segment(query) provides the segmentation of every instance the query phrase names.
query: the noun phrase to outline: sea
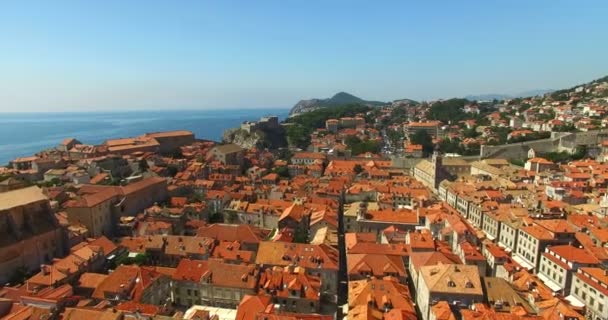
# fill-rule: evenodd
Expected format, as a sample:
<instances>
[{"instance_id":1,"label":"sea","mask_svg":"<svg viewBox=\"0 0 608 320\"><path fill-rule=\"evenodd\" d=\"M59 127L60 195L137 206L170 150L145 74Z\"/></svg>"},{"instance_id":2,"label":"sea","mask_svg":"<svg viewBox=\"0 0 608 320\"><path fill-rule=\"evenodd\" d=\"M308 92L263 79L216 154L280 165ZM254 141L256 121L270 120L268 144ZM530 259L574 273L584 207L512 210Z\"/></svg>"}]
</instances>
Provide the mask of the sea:
<instances>
[{"instance_id":1,"label":"sea","mask_svg":"<svg viewBox=\"0 0 608 320\"><path fill-rule=\"evenodd\" d=\"M221 140L224 130L238 126L244 121L255 121L264 116L273 115L278 116L281 121L288 116L289 109L272 108L274 109L238 109L204 110L152 111L81 112L51 113L0 113L0 165L5 164L17 157L30 156L39 151L55 147L66 138L75 138L85 144L99 144L107 139L131 137L150 132L164 131L184 129L192 131L197 139Z\"/></svg>"}]
</instances>

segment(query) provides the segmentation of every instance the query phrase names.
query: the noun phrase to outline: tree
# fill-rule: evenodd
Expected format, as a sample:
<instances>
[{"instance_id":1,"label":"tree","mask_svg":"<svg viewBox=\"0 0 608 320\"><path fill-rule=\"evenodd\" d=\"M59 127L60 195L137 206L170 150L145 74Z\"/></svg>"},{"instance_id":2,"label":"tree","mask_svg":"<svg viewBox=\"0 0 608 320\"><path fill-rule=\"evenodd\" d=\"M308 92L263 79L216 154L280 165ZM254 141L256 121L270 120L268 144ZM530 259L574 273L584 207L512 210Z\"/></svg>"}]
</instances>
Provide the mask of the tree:
<instances>
[{"instance_id":1,"label":"tree","mask_svg":"<svg viewBox=\"0 0 608 320\"><path fill-rule=\"evenodd\" d=\"M226 222L229 223L236 223L238 219L238 215L237 213L233 211L229 211L226 216Z\"/></svg>"},{"instance_id":2,"label":"tree","mask_svg":"<svg viewBox=\"0 0 608 320\"><path fill-rule=\"evenodd\" d=\"M23 283L32 276L31 272L28 271L26 267L22 266L20 266L15 269L9 280L10 285L21 284Z\"/></svg>"},{"instance_id":3,"label":"tree","mask_svg":"<svg viewBox=\"0 0 608 320\"><path fill-rule=\"evenodd\" d=\"M138 265L142 265L146 264L146 263L148 259L147 255L142 253L139 253L133 258L132 263Z\"/></svg>"},{"instance_id":4,"label":"tree","mask_svg":"<svg viewBox=\"0 0 608 320\"><path fill-rule=\"evenodd\" d=\"M306 228L299 226L294 230L294 237L293 242L296 243L307 243L308 237L308 231Z\"/></svg>"},{"instance_id":5,"label":"tree","mask_svg":"<svg viewBox=\"0 0 608 320\"><path fill-rule=\"evenodd\" d=\"M287 127L287 135L288 143L291 145L301 149L306 149L310 143L310 135L312 131L312 128L307 128L299 124L295 124Z\"/></svg>"},{"instance_id":6,"label":"tree","mask_svg":"<svg viewBox=\"0 0 608 320\"><path fill-rule=\"evenodd\" d=\"M577 128L573 125L575 124L566 124L562 125L554 126L552 129L553 132L573 132L577 131Z\"/></svg>"},{"instance_id":7,"label":"tree","mask_svg":"<svg viewBox=\"0 0 608 320\"><path fill-rule=\"evenodd\" d=\"M525 161L521 159L510 159L509 162L514 165L521 167L524 167L525 165Z\"/></svg>"},{"instance_id":8,"label":"tree","mask_svg":"<svg viewBox=\"0 0 608 320\"><path fill-rule=\"evenodd\" d=\"M310 143L310 134L316 129L325 127L325 121L332 118L336 119L344 117L352 117L361 113L365 114L369 111L374 109L365 105L355 104L348 104L344 105L322 108L285 119L285 123L292 124L287 127L286 134L290 145L295 146L301 149L306 149Z\"/></svg>"},{"instance_id":9,"label":"tree","mask_svg":"<svg viewBox=\"0 0 608 320\"><path fill-rule=\"evenodd\" d=\"M224 219L224 217L222 213L220 212L214 212L216 213L212 213L209 217L209 223L222 223Z\"/></svg>"},{"instance_id":10,"label":"tree","mask_svg":"<svg viewBox=\"0 0 608 320\"><path fill-rule=\"evenodd\" d=\"M114 269L121 265L142 265L146 264L148 260L148 256L144 253L140 253L138 254L134 257L129 257L129 253L124 253L114 259L113 264L111 268Z\"/></svg>"},{"instance_id":11,"label":"tree","mask_svg":"<svg viewBox=\"0 0 608 320\"><path fill-rule=\"evenodd\" d=\"M168 154L173 158L178 159L183 159L184 157L181 150L178 148L173 150Z\"/></svg>"},{"instance_id":12,"label":"tree","mask_svg":"<svg viewBox=\"0 0 608 320\"><path fill-rule=\"evenodd\" d=\"M467 138L475 138L481 134L475 130L477 129L473 128L469 128L471 129L464 129L463 132L463 136Z\"/></svg>"},{"instance_id":13,"label":"tree","mask_svg":"<svg viewBox=\"0 0 608 320\"><path fill-rule=\"evenodd\" d=\"M461 120L468 118L468 116L463 110L464 105L468 103L469 101L465 99L450 99L448 100L435 102L431 106L428 113L428 118L441 121L445 123L456 123Z\"/></svg>"},{"instance_id":14,"label":"tree","mask_svg":"<svg viewBox=\"0 0 608 320\"><path fill-rule=\"evenodd\" d=\"M361 174L359 173L363 172L363 168L360 164L356 164L353 169L353 171L357 174Z\"/></svg>"},{"instance_id":15,"label":"tree","mask_svg":"<svg viewBox=\"0 0 608 320\"><path fill-rule=\"evenodd\" d=\"M379 152L381 147L379 142L371 140L362 140L356 136L349 136L345 138L345 143L349 148L353 155L357 155L368 152L375 153Z\"/></svg>"},{"instance_id":16,"label":"tree","mask_svg":"<svg viewBox=\"0 0 608 320\"><path fill-rule=\"evenodd\" d=\"M403 131L399 130L386 129L386 134L391 143L398 146L404 137Z\"/></svg>"},{"instance_id":17,"label":"tree","mask_svg":"<svg viewBox=\"0 0 608 320\"><path fill-rule=\"evenodd\" d=\"M457 138L453 138L455 139L443 139L439 144L439 149L444 153L457 153L461 154L462 152L462 148L460 144L461 141Z\"/></svg>"},{"instance_id":18,"label":"tree","mask_svg":"<svg viewBox=\"0 0 608 320\"><path fill-rule=\"evenodd\" d=\"M288 168L284 166L281 166L273 168L272 172L276 173L277 174L281 177L285 178L289 178L290 176Z\"/></svg>"},{"instance_id":19,"label":"tree","mask_svg":"<svg viewBox=\"0 0 608 320\"><path fill-rule=\"evenodd\" d=\"M167 167L167 171L169 175L169 176L173 177L179 172L179 168L175 165L173 164L169 164Z\"/></svg>"},{"instance_id":20,"label":"tree","mask_svg":"<svg viewBox=\"0 0 608 320\"><path fill-rule=\"evenodd\" d=\"M149 167L147 160L143 159L141 159L138 164L139 168L141 172L145 172L148 171Z\"/></svg>"},{"instance_id":21,"label":"tree","mask_svg":"<svg viewBox=\"0 0 608 320\"><path fill-rule=\"evenodd\" d=\"M410 142L414 144L417 144L422 145L423 151L424 154L428 154L432 152L434 147L433 143L432 138L427 131L423 130L417 130L410 138Z\"/></svg>"}]
</instances>

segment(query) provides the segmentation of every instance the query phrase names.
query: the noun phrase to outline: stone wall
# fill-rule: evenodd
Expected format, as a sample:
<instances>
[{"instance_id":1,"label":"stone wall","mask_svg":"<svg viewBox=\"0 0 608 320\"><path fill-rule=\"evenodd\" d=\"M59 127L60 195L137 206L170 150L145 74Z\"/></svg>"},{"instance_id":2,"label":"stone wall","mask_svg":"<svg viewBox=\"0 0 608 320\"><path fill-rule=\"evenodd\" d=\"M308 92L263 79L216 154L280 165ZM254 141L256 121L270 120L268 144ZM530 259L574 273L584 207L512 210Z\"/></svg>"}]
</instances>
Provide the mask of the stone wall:
<instances>
[{"instance_id":1,"label":"stone wall","mask_svg":"<svg viewBox=\"0 0 608 320\"><path fill-rule=\"evenodd\" d=\"M517 143L494 146L482 145L480 151L480 158L527 159L528 151L531 149L538 153L558 152L565 151L570 153L575 152L577 147L581 145L590 146L595 146L608 138L608 133L599 129L594 131L570 133L554 132L551 138Z\"/></svg>"}]
</instances>

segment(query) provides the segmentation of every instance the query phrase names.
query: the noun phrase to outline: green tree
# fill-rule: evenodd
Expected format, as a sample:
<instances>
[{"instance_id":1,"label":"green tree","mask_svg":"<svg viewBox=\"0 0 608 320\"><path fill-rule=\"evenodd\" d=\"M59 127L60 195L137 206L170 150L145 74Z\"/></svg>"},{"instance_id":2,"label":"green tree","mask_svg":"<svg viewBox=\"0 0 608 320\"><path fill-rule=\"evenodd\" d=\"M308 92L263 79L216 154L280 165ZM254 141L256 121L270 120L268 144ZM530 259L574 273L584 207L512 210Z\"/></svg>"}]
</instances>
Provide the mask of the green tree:
<instances>
[{"instance_id":1,"label":"green tree","mask_svg":"<svg viewBox=\"0 0 608 320\"><path fill-rule=\"evenodd\" d=\"M149 167L148 163L145 159L141 159L138 164L141 172L145 172L148 171Z\"/></svg>"},{"instance_id":2,"label":"green tree","mask_svg":"<svg viewBox=\"0 0 608 320\"><path fill-rule=\"evenodd\" d=\"M463 110L464 105L470 102L465 99L448 99L450 100L439 101L432 104L427 115L429 119L437 120L441 121L445 123L456 123L461 120L468 118L468 116Z\"/></svg>"},{"instance_id":3,"label":"green tree","mask_svg":"<svg viewBox=\"0 0 608 320\"><path fill-rule=\"evenodd\" d=\"M307 243L308 237L308 230L305 228L298 226L294 231L294 237L293 241L296 243Z\"/></svg>"},{"instance_id":4,"label":"green tree","mask_svg":"<svg viewBox=\"0 0 608 320\"><path fill-rule=\"evenodd\" d=\"M229 223L236 223L238 219L238 215L237 213L233 211L229 211L226 216L226 222Z\"/></svg>"},{"instance_id":5,"label":"green tree","mask_svg":"<svg viewBox=\"0 0 608 320\"><path fill-rule=\"evenodd\" d=\"M345 143L349 148L353 155L357 155L368 152L376 153L379 152L381 147L379 141L367 140L362 140L356 136L349 136L345 138Z\"/></svg>"},{"instance_id":6,"label":"green tree","mask_svg":"<svg viewBox=\"0 0 608 320\"><path fill-rule=\"evenodd\" d=\"M525 161L522 159L510 159L509 162L514 165L521 167L524 167L525 165Z\"/></svg>"},{"instance_id":7,"label":"green tree","mask_svg":"<svg viewBox=\"0 0 608 320\"><path fill-rule=\"evenodd\" d=\"M417 130L410 138L410 142L414 144L417 144L422 145L423 151L424 154L428 154L432 152L434 147L433 143L432 138L427 131L423 130Z\"/></svg>"},{"instance_id":8,"label":"green tree","mask_svg":"<svg viewBox=\"0 0 608 320\"><path fill-rule=\"evenodd\" d=\"M363 172L363 168L360 164L356 164L353 169L353 171L357 174L361 174L359 173Z\"/></svg>"},{"instance_id":9,"label":"green tree","mask_svg":"<svg viewBox=\"0 0 608 320\"><path fill-rule=\"evenodd\" d=\"M313 127L306 127L302 125L296 124L287 127L287 135L288 143L291 145L301 149L306 149L310 143L310 135L312 132Z\"/></svg>"},{"instance_id":10,"label":"green tree","mask_svg":"<svg viewBox=\"0 0 608 320\"><path fill-rule=\"evenodd\" d=\"M439 148L441 152L446 153L457 153L462 154L462 148L460 144L460 140L457 138L453 138L455 139L446 139L442 140L439 144Z\"/></svg>"},{"instance_id":11,"label":"green tree","mask_svg":"<svg viewBox=\"0 0 608 320\"><path fill-rule=\"evenodd\" d=\"M481 134L475 130L477 129L475 128L472 128L468 129L464 129L463 132L463 136L467 138L475 138Z\"/></svg>"},{"instance_id":12,"label":"green tree","mask_svg":"<svg viewBox=\"0 0 608 320\"><path fill-rule=\"evenodd\" d=\"M20 266L15 269L10 277L9 282L12 285L21 284L25 282L26 280L32 276L31 272L28 271L26 267L22 266Z\"/></svg>"},{"instance_id":13,"label":"green tree","mask_svg":"<svg viewBox=\"0 0 608 320\"><path fill-rule=\"evenodd\" d=\"M288 168L284 166L281 166L273 168L272 172L276 173L277 174L281 177L285 178L289 178L290 176Z\"/></svg>"},{"instance_id":14,"label":"green tree","mask_svg":"<svg viewBox=\"0 0 608 320\"><path fill-rule=\"evenodd\" d=\"M552 129L552 131L557 132L573 132L577 131L577 128L573 125L575 124L563 124L565 125L554 126Z\"/></svg>"},{"instance_id":15,"label":"green tree","mask_svg":"<svg viewBox=\"0 0 608 320\"><path fill-rule=\"evenodd\" d=\"M222 213L221 212L218 212L211 214L209 218L209 222L212 223L222 223L224 219L224 217Z\"/></svg>"},{"instance_id":16,"label":"green tree","mask_svg":"<svg viewBox=\"0 0 608 320\"><path fill-rule=\"evenodd\" d=\"M138 253L132 260L133 264L139 265L143 265L147 263L148 259L147 255L143 253Z\"/></svg>"},{"instance_id":17,"label":"green tree","mask_svg":"<svg viewBox=\"0 0 608 320\"><path fill-rule=\"evenodd\" d=\"M169 175L169 176L173 177L179 172L179 168L175 165L173 164L169 164L167 167L167 171Z\"/></svg>"}]
</instances>

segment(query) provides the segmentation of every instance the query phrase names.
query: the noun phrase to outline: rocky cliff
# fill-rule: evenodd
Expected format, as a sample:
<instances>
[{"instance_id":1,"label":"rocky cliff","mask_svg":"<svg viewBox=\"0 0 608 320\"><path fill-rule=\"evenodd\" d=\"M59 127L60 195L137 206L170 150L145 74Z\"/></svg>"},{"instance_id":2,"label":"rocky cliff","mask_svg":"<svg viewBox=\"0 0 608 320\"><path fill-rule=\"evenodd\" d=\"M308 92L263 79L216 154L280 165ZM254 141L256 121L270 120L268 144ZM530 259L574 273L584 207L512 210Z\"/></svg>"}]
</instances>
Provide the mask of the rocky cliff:
<instances>
[{"instance_id":1,"label":"rocky cliff","mask_svg":"<svg viewBox=\"0 0 608 320\"><path fill-rule=\"evenodd\" d=\"M275 128L253 130L249 132L240 128L235 128L224 131L223 137L223 141L227 143L233 143L247 149L254 147L262 149L276 149L287 146L287 142L285 134L285 130L281 127Z\"/></svg>"}]
</instances>

